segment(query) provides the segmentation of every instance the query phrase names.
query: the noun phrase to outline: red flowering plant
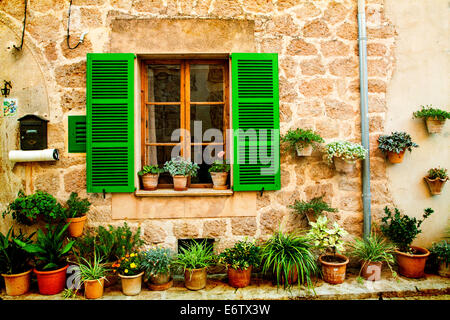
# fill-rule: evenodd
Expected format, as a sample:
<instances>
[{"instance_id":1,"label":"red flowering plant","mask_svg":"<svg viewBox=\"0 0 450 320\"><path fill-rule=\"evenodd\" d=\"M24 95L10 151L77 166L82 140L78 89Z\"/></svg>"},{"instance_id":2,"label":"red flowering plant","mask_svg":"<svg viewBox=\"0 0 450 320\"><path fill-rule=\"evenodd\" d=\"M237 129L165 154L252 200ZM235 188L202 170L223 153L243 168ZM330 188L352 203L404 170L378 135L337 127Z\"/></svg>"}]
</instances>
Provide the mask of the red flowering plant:
<instances>
[{"instance_id":1,"label":"red flowering plant","mask_svg":"<svg viewBox=\"0 0 450 320\"><path fill-rule=\"evenodd\" d=\"M142 263L142 259L141 254L137 252L132 252L134 253L127 254L119 259L119 260L112 265L112 269L114 273L119 273L120 275L127 276L132 276L140 274L143 271L141 263Z\"/></svg>"}]
</instances>

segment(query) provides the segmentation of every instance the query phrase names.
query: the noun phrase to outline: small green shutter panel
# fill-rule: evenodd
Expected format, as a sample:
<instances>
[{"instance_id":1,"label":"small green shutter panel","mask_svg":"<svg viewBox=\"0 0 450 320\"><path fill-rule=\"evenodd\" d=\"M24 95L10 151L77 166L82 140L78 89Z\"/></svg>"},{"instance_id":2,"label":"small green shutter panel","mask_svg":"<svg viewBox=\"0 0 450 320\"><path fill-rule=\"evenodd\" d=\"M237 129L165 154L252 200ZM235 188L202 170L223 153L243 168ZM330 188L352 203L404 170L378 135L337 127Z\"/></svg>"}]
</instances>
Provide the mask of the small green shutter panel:
<instances>
[{"instance_id":1,"label":"small green shutter panel","mask_svg":"<svg viewBox=\"0 0 450 320\"><path fill-rule=\"evenodd\" d=\"M86 116L82 115L68 115L68 129L69 133L68 146L68 153L86 153Z\"/></svg>"},{"instance_id":2,"label":"small green shutter panel","mask_svg":"<svg viewBox=\"0 0 450 320\"><path fill-rule=\"evenodd\" d=\"M242 191L280 190L279 122L278 60L278 55L274 53L233 53L231 57L232 71L232 115L234 154L233 177L233 190Z\"/></svg>"},{"instance_id":3,"label":"small green shutter panel","mask_svg":"<svg viewBox=\"0 0 450 320\"><path fill-rule=\"evenodd\" d=\"M134 58L134 54L124 53L87 53L87 88L86 92L87 106L87 142L86 146L87 170L87 192L134 192L134 186Z\"/></svg>"}]
</instances>

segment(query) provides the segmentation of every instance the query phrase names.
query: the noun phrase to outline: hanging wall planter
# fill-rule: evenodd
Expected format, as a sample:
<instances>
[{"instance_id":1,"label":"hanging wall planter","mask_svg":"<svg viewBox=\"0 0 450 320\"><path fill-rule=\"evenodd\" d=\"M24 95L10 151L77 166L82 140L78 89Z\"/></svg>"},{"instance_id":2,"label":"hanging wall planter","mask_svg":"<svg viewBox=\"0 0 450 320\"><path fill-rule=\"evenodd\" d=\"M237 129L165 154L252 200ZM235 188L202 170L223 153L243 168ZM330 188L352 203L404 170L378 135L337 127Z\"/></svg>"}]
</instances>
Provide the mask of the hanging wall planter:
<instances>
[{"instance_id":1,"label":"hanging wall planter","mask_svg":"<svg viewBox=\"0 0 450 320\"><path fill-rule=\"evenodd\" d=\"M287 148L293 150L291 151L296 152L297 156L311 156L313 148L315 148L317 143L323 143L324 141L322 137L310 129L302 129L298 128L294 130L289 129L285 135L281 137L281 141L287 144Z\"/></svg>"},{"instance_id":2,"label":"hanging wall planter","mask_svg":"<svg viewBox=\"0 0 450 320\"><path fill-rule=\"evenodd\" d=\"M356 164L356 160L352 160L348 161L344 159L336 157L334 157L333 160L335 167L337 172L344 173L350 173L354 171Z\"/></svg>"},{"instance_id":3,"label":"hanging wall planter","mask_svg":"<svg viewBox=\"0 0 450 320\"><path fill-rule=\"evenodd\" d=\"M426 107L422 106L422 109L418 111L413 113L415 118L424 118L427 128L427 129L430 134L437 134L441 133L445 124L446 119L450 118L450 113L444 110L433 108L432 109L431 105Z\"/></svg>"},{"instance_id":4,"label":"hanging wall planter","mask_svg":"<svg viewBox=\"0 0 450 320\"><path fill-rule=\"evenodd\" d=\"M432 195L437 195L441 194L441 192L447 180L448 180L447 169L435 168L428 170L428 175L423 178L426 182L429 188Z\"/></svg>"},{"instance_id":5,"label":"hanging wall planter","mask_svg":"<svg viewBox=\"0 0 450 320\"><path fill-rule=\"evenodd\" d=\"M335 168L338 172L346 174L354 171L356 165L356 161L359 160L365 159L367 151L363 146L359 144L346 141L339 141L330 143L325 146L326 156L327 161L330 165L334 163Z\"/></svg>"},{"instance_id":6,"label":"hanging wall planter","mask_svg":"<svg viewBox=\"0 0 450 320\"><path fill-rule=\"evenodd\" d=\"M404 154L406 150L412 151L412 147L418 147L418 145L412 141L411 136L405 132L392 132L391 135L381 135L378 139L378 148L387 155L390 162L394 164L399 163L403 161Z\"/></svg>"}]
</instances>

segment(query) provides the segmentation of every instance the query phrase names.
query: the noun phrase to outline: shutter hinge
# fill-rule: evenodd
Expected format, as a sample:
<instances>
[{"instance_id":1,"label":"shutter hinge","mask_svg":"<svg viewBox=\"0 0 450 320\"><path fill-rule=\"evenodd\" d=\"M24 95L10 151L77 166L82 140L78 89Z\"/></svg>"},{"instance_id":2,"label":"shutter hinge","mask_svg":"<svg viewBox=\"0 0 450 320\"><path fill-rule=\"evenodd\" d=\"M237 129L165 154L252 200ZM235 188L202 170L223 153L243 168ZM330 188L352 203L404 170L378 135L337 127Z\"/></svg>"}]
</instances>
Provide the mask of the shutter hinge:
<instances>
[{"instance_id":1,"label":"shutter hinge","mask_svg":"<svg viewBox=\"0 0 450 320\"><path fill-rule=\"evenodd\" d=\"M260 196L262 197L263 196L264 188L263 186L260 192Z\"/></svg>"},{"instance_id":2,"label":"shutter hinge","mask_svg":"<svg viewBox=\"0 0 450 320\"><path fill-rule=\"evenodd\" d=\"M103 190L103 197L105 200L106 196L106 192L104 188Z\"/></svg>"}]
</instances>

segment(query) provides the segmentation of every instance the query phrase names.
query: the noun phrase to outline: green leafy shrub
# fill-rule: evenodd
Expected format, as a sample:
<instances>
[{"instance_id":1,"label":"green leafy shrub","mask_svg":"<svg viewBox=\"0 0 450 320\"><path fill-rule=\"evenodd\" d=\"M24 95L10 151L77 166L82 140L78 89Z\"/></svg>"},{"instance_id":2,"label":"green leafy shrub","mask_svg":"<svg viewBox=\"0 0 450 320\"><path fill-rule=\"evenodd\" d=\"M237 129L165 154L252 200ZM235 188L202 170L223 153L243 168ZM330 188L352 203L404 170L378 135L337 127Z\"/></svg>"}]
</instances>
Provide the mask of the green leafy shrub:
<instances>
[{"instance_id":1,"label":"green leafy shrub","mask_svg":"<svg viewBox=\"0 0 450 320\"><path fill-rule=\"evenodd\" d=\"M447 266L450 262L450 244L447 240L442 240L442 241L434 243L430 249L430 252L433 257L434 258L440 263L445 263Z\"/></svg>"},{"instance_id":2,"label":"green leafy shrub","mask_svg":"<svg viewBox=\"0 0 450 320\"><path fill-rule=\"evenodd\" d=\"M324 139L321 136L310 129L304 129L298 128L294 130L290 129L285 135L280 138L283 143L287 143L288 148L295 152L297 147L301 150L311 144L314 148L316 143L323 143Z\"/></svg>"},{"instance_id":3,"label":"green leafy shrub","mask_svg":"<svg viewBox=\"0 0 450 320\"><path fill-rule=\"evenodd\" d=\"M208 170L208 172L229 172L230 170L230 165L226 163L223 163L223 161L217 160L214 161L214 162Z\"/></svg>"},{"instance_id":4,"label":"green leafy shrub","mask_svg":"<svg viewBox=\"0 0 450 320\"><path fill-rule=\"evenodd\" d=\"M145 175L146 174L158 174L164 172L164 169L160 168L156 165L146 165L144 166L143 166L142 170L138 171L138 175L141 176Z\"/></svg>"},{"instance_id":5,"label":"green leafy shrub","mask_svg":"<svg viewBox=\"0 0 450 320\"><path fill-rule=\"evenodd\" d=\"M343 237L349 234L334 221L332 228L327 227L329 223L327 217L322 215L323 216L319 216L316 222L310 222L311 228L307 235L309 239L311 239L313 245L318 249L325 252L327 254L331 253L334 255L337 253L343 252L345 249L344 244Z\"/></svg>"},{"instance_id":6,"label":"green leafy shrub","mask_svg":"<svg viewBox=\"0 0 450 320\"><path fill-rule=\"evenodd\" d=\"M179 175L183 176L187 176L196 177L199 168L198 164L195 163L190 161L191 160L186 160L180 157L175 157L177 158L173 158L170 160L165 162L164 166L164 170L169 173L173 176Z\"/></svg>"},{"instance_id":7,"label":"green leafy shrub","mask_svg":"<svg viewBox=\"0 0 450 320\"><path fill-rule=\"evenodd\" d=\"M183 268L183 270L190 269L197 269L207 267L212 265L216 262L217 258L214 254L212 248L208 244L206 240L199 242L194 240L185 247L180 247L181 252L177 254L175 262L176 265Z\"/></svg>"},{"instance_id":8,"label":"green leafy shrub","mask_svg":"<svg viewBox=\"0 0 450 320\"><path fill-rule=\"evenodd\" d=\"M17 198L9 204L6 210L2 214L3 218L7 215L11 215L14 220L21 224L30 225L36 223L38 218L41 217L48 222L56 222L65 218L65 210L57 200L51 195L46 192L38 190L34 194L26 195L23 191L19 191Z\"/></svg>"},{"instance_id":9,"label":"green leafy shrub","mask_svg":"<svg viewBox=\"0 0 450 320\"><path fill-rule=\"evenodd\" d=\"M144 271L147 278L148 279L153 276L160 274L165 274L170 272L174 257L174 254L172 250L168 248L162 248L156 247L145 251L141 253L142 258L141 265Z\"/></svg>"},{"instance_id":10,"label":"green leafy shrub","mask_svg":"<svg viewBox=\"0 0 450 320\"><path fill-rule=\"evenodd\" d=\"M352 161L360 159L365 159L367 151L363 146L359 144L346 141L339 141L335 142L331 142L325 146L326 158L329 164L333 163L333 157L341 158L347 161Z\"/></svg>"},{"instance_id":11,"label":"green leafy shrub","mask_svg":"<svg viewBox=\"0 0 450 320\"><path fill-rule=\"evenodd\" d=\"M413 115L416 118L430 118L438 120L445 120L450 118L450 112L436 108L433 108L432 105L426 106L421 106L421 110L414 112Z\"/></svg>"},{"instance_id":12,"label":"green leafy shrub","mask_svg":"<svg viewBox=\"0 0 450 320\"><path fill-rule=\"evenodd\" d=\"M381 135L378 139L378 144L379 142L378 148L385 153L390 152L394 152L398 154L404 150L412 151L412 147L418 147L420 146L413 142L410 135L405 132L392 132L391 135Z\"/></svg>"},{"instance_id":13,"label":"green leafy shrub","mask_svg":"<svg viewBox=\"0 0 450 320\"><path fill-rule=\"evenodd\" d=\"M447 169L438 167L439 168L433 168L429 170L427 175L429 179L435 179L439 178L440 179L444 179L448 178Z\"/></svg>"},{"instance_id":14,"label":"green leafy shrub","mask_svg":"<svg viewBox=\"0 0 450 320\"><path fill-rule=\"evenodd\" d=\"M112 265L114 271L115 271L122 275L127 276L132 276L140 274L143 270L141 263L142 263L142 259L140 253L136 252L131 252L133 253L127 254L119 259L116 263Z\"/></svg>"},{"instance_id":15,"label":"green leafy shrub","mask_svg":"<svg viewBox=\"0 0 450 320\"><path fill-rule=\"evenodd\" d=\"M424 209L424 214L421 220L417 220L415 217L411 218L406 215L402 215L398 209L394 208L396 214L392 214L391 210L387 207L384 208L385 215L382 219L382 225L380 226L381 230L385 236L389 239L397 246L400 251L405 252L412 252L410 246L413 241L417 236L421 232L420 227L424 220L430 216L434 211L430 208Z\"/></svg>"},{"instance_id":16,"label":"green leafy shrub","mask_svg":"<svg viewBox=\"0 0 450 320\"><path fill-rule=\"evenodd\" d=\"M36 260L36 269L43 271L47 271L56 270L67 265L67 257L73 245L74 241L70 241L64 246L64 236L69 224L63 225L58 224L56 225L46 225L47 233L44 233L40 228L37 232L37 238L36 243L28 243L17 239L14 241L26 251L34 255L34 259Z\"/></svg>"},{"instance_id":17,"label":"green leafy shrub","mask_svg":"<svg viewBox=\"0 0 450 320\"><path fill-rule=\"evenodd\" d=\"M311 277L319 272L314 256L311 250L312 246L308 238L296 233L284 233L281 231L276 231L262 248L262 258L263 264L262 271L265 273L269 271L276 275L277 289L282 282L285 289L290 284L284 279L290 279L295 269L298 275L297 284L306 283L309 288L313 287Z\"/></svg>"},{"instance_id":18,"label":"green leafy shrub","mask_svg":"<svg viewBox=\"0 0 450 320\"><path fill-rule=\"evenodd\" d=\"M12 225L4 236L0 231L0 274L18 274L27 271L31 268L31 264L33 256L32 254L24 250L21 245L17 244L16 240L22 243L27 244L32 244L32 238L35 233L28 235L23 234L21 229L17 236L16 236Z\"/></svg>"},{"instance_id":19,"label":"green leafy shrub","mask_svg":"<svg viewBox=\"0 0 450 320\"><path fill-rule=\"evenodd\" d=\"M256 245L254 241L249 241L246 240L242 241L237 241L233 247L224 249L224 251L219 254L219 262L228 265L232 268L238 270L245 270L250 266L254 267L258 267L260 263L261 259L261 249Z\"/></svg>"},{"instance_id":20,"label":"green leafy shrub","mask_svg":"<svg viewBox=\"0 0 450 320\"><path fill-rule=\"evenodd\" d=\"M289 206L290 208L294 209L297 214L305 214L309 212L313 212L315 216L319 215L323 212L336 212L339 210L338 209L330 207L324 200L323 202L323 196L319 196L321 197L316 197L310 200L309 202L296 200L294 204Z\"/></svg>"},{"instance_id":21,"label":"green leafy shrub","mask_svg":"<svg viewBox=\"0 0 450 320\"><path fill-rule=\"evenodd\" d=\"M79 198L77 193L73 192L72 192L69 198L66 202L67 209L65 210L65 214L66 218L71 218L80 217L84 216L88 212L91 205L91 203L87 200L89 199L83 199Z\"/></svg>"},{"instance_id":22,"label":"green leafy shrub","mask_svg":"<svg viewBox=\"0 0 450 320\"><path fill-rule=\"evenodd\" d=\"M98 256L102 256L106 263L114 262L125 255L137 250L145 243L141 238L141 230L139 226L135 232L132 231L126 222L124 222L123 226L118 226L116 227L109 224L107 228L100 226L95 230L90 232L86 235L75 240L74 251L80 256L87 258L91 258L95 251Z\"/></svg>"}]
</instances>

